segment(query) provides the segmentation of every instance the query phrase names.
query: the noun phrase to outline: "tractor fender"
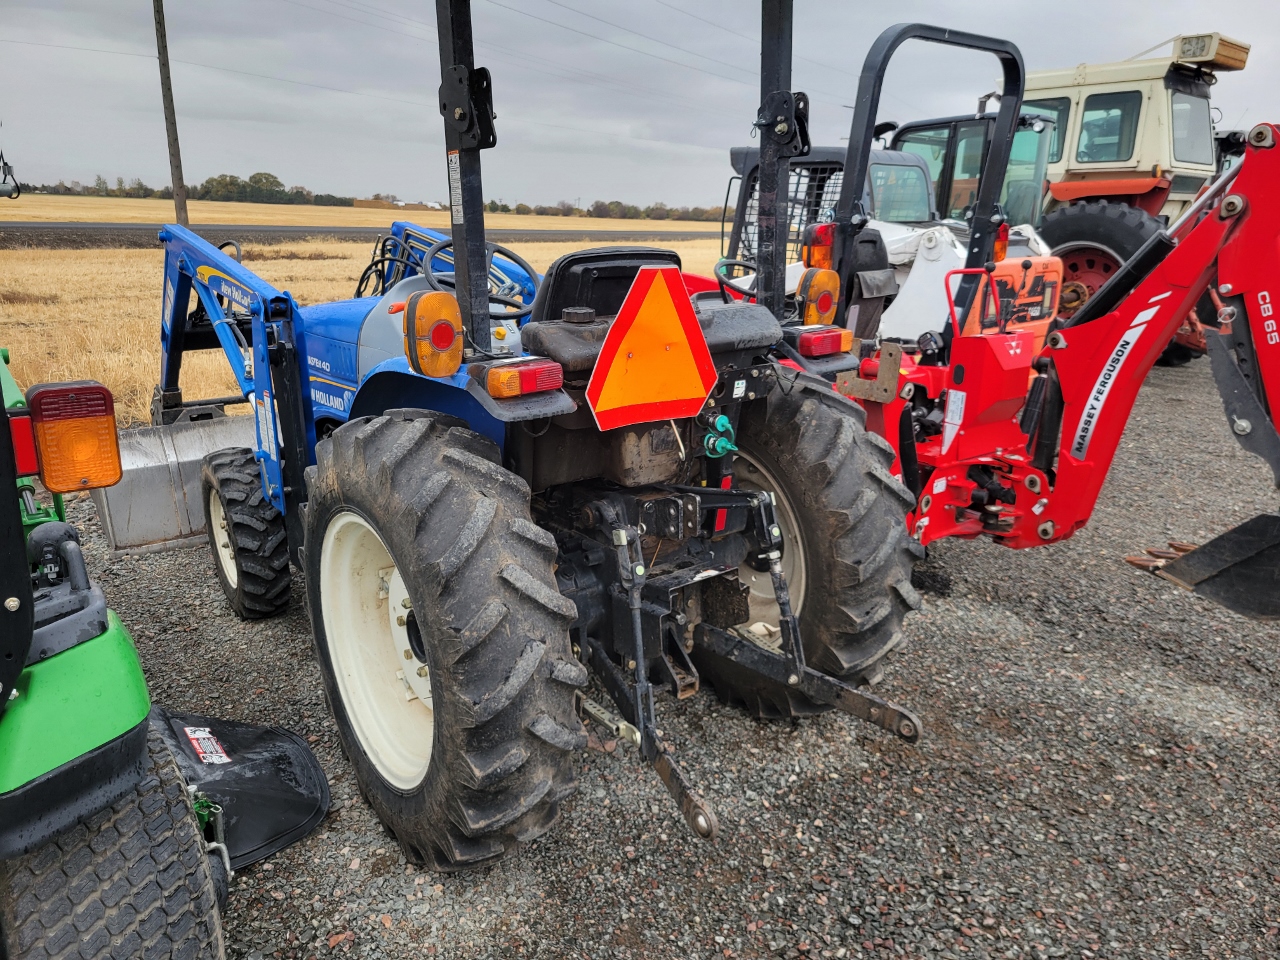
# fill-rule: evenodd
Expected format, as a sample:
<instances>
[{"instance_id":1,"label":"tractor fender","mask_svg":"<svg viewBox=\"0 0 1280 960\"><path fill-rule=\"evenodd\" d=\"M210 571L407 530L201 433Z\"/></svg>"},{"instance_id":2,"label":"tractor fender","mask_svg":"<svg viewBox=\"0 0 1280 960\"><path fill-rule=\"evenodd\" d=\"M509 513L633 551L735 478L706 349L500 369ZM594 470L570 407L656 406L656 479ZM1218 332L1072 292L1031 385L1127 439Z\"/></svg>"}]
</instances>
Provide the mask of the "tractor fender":
<instances>
[{"instance_id":1,"label":"tractor fender","mask_svg":"<svg viewBox=\"0 0 1280 960\"><path fill-rule=\"evenodd\" d=\"M402 356L387 360L373 368L360 385L350 406L349 419L380 415L387 410L401 408L416 408L448 414L466 421L470 429L495 441L501 449L505 445L507 423L541 419L572 413L578 404L561 389L507 400L495 399L463 369L449 378L429 378L413 372L409 367L407 359Z\"/></svg>"}]
</instances>

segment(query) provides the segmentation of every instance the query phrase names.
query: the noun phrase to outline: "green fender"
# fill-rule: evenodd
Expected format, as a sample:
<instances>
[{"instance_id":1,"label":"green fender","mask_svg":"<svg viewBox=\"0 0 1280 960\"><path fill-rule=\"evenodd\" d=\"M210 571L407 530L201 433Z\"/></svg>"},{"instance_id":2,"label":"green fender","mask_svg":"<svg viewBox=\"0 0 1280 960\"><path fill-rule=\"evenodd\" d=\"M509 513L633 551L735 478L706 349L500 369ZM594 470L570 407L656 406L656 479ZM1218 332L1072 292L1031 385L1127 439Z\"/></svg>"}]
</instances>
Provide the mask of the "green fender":
<instances>
[{"instance_id":1,"label":"green fender","mask_svg":"<svg viewBox=\"0 0 1280 960\"><path fill-rule=\"evenodd\" d=\"M108 612L108 629L98 636L24 669L17 682L18 695L0 718L0 796L13 790L127 733L147 718L151 701L133 640L113 610Z\"/></svg>"}]
</instances>

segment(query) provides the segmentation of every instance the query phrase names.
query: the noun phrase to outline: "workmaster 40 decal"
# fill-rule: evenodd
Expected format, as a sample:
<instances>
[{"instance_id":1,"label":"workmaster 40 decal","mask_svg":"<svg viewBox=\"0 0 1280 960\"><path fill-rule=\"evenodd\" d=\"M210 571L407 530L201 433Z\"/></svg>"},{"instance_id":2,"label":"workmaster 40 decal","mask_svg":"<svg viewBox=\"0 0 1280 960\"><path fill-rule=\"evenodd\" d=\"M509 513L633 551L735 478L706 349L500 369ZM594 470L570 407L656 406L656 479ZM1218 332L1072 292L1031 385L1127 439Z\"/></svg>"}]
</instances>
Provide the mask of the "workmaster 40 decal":
<instances>
[{"instance_id":1,"label":"workmaster 40 decal","mask_svg":"<svg viewBox=\"0 0 1280 960\"><path fill-rule=\"evenodd\" d=\"M1071 449L1071 455L1077 459L1083 459L1086 455L1093 435L1108 396L1125 362L1149 321L1161 309L1158 305L1142 311L1120 338L1093 387L1078 425Z\"/></svg>"}]
</instances>

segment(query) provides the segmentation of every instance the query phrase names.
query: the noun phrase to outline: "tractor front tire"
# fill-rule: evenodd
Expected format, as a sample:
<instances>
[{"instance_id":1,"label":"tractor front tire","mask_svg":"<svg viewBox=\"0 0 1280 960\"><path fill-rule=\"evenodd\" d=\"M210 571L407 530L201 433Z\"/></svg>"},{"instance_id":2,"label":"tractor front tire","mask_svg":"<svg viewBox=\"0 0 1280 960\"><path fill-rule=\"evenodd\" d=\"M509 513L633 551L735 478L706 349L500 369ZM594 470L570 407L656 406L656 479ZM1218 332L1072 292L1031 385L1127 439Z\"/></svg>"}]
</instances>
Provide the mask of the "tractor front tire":
<instances>
[{"instance_id":1,"label":"tractor front tire","mask_svg":"<svg viewBox=\"0 0 1280 960\"><path fill-rule=\"evenodd\" d=\"M289 606L292 580L284 519L264 494L260 477L260 469L252 451L244 448L219 450L205 456L202 463L201 484L207 531L218 581L234 612L243 620L262 619L278 615Z\"/></svg>"},{"instance_id":2,"label":"tractor front tire","mask_svg":"<svg viewBox=\"0 0 1280 960\"><path fill-rule=\"evenodd\" d=\"M575 693L588 680L585 668L573 655L567 631L577 608L558 592L552 568L558 551L553 536L530 521L529 489L523 480L500 466L497 446L455 418L414 410L393 410L382 416L350 421L317 445L317 465L308 471L309 501L306 516L306 585L319 663L341 741L365 797L411 861L446 871L496 861L550 828L575 784L573 752L585 745L585 732L575 710Z\"/></svg>"},{"instance_id":3,"label":"tractor front tire","mask_svg":"<svg viewBox=\"0 0 1280 960\"><path fill-rule=\"evenodd\" d=\"M170 960L223 960L225 950L216 892L201 830L173 755L160 734L149 730L147 770L137 786L110 807L83 818L77 824L29 854L0 863L0 955L9 960L51 960L56 957L83 960L143 957Z\"/></svg>"},{"instance_id":4,"label":"tractor front tire","mask_svg":"<svg viewBox=\"0 0 1280 960\"><path fill-rule=\"evenodd\" d=\"M879 681L886 656L901 644L904 615L920 606L920 597L911 584L912 567L924 551L907 533L904 518L915 502L909 490L888 472L894 455L888 443L865 429L865 410L832 390L829 383L801 376L793 385L778 384L764 399L744 406L738 437L739 450L734 462L735 486L772 492L784 537L783 564L800 628L808 666L855 685ZM821 713L831 708L815 703L785 685L769 680L695 645L693 662L722 699L762 718L784 718ZM777 610L769 574L744 565L738 575L751 591L752 615L776 628ZM748 625L746 637L759 635Z\"/></svg>"}]
</instances>

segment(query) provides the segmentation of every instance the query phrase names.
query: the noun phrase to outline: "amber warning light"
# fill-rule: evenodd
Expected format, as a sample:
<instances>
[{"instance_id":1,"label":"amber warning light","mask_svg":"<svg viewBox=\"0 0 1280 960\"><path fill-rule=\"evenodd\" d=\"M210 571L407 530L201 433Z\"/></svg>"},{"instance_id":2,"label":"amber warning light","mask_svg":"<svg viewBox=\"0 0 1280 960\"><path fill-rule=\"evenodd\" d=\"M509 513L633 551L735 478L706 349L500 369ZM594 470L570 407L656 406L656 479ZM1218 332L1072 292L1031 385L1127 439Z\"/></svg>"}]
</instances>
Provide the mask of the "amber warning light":
<instances>
[{"instance_id":1,"label":"amber warning light","mask_svg":"<svg viewBox=\"0 0 1280 960\"><path fill-rule=\"evenodd\" d=\"M110 486L118 482L122 474L112 395L107 388L95 381L35 385L26 392L26 400L39 463L39 476L44 486L52 493L64 493Z\"/></svg>"}]
</instances>

